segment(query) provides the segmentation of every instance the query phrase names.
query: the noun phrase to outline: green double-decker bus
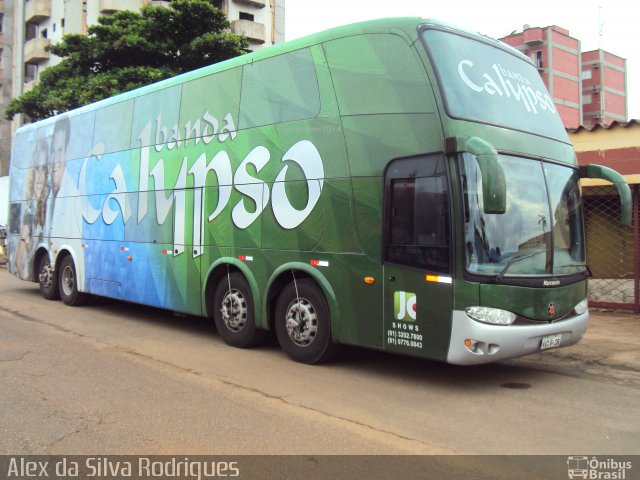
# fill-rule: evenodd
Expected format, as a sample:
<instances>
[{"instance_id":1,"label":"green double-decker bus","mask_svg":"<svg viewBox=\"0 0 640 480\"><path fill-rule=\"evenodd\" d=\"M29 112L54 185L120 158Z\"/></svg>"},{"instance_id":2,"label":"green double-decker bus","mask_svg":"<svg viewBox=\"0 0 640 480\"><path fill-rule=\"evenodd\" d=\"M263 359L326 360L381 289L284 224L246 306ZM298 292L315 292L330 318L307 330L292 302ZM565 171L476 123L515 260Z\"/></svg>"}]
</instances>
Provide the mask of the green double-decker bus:
<instances>
[{"instance_id":1,"label":"green double-decker bus","mask_svg":"<svg viewBox=\"0 0 640 480\"><path fill-rule=\"evenodd\" d=\"M515 50L495 40L436 21L406 18L373 21L334 29L185 74L18 129L12 155L9 243L10 271L23 279L38 282L43 296L78 306L89 293L212 318L223 341L238 347L254 346L273 330L283 350L295 360L314 364L327 358L338 344L356 345L459 364L484 363L574 344L582 337L588 323L587 278L580 177L599 177L615 182L621 195L622 222L630 222L630 192L620 174L594 165L580 168L555 106L533 64Z\"/></svg>"}]
</instances>

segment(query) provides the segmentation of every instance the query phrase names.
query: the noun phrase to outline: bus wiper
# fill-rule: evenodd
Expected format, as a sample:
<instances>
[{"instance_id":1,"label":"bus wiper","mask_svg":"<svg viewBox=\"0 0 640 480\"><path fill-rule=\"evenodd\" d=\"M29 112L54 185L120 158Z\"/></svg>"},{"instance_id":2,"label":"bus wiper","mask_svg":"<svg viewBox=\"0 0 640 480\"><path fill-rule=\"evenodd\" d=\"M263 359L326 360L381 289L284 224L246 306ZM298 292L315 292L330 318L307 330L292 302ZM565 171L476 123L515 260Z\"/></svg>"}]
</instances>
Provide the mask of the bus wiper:
<instances>
[{"instance_id":1,"label":"bus wiper","mask_svg":"<svg viewBox=\"0 0 640 480\"><path fill-rule=\"evenodd\" d=\"M577 263L573 264L561 265L562 268L573 267L575 268L582 267L584 268L586 272L588 277L592 277L593 275L589 267L586 263Z\"/></svg>"},{"instance_id":2,"label":"bus wiper","mask_svg":"<svg viewBox=\"0 0 640 480\"><path fill-rule=\"evenodd\" d=\"M498 279L501 279L511 266L516 263L522 260L523 260L536 256L541 253L546 253L546 249L544 249L529 254L520 256L509 261L499 274L495 277Z\"/></svg>"}]
</instances>

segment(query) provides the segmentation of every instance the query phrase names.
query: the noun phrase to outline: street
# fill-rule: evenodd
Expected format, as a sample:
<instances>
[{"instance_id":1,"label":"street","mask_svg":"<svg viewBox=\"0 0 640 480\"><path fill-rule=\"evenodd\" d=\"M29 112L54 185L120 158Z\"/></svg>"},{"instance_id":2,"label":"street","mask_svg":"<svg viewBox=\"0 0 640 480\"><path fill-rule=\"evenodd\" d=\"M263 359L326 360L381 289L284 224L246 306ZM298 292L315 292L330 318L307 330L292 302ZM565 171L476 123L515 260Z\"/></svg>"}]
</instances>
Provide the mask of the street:
<instances>
[{"instance_id":1,"label":"street","mask_svg":"<svg viewBox=\"0 0 640 480\"><path fill-rule=\"evenodd\" d=\"M20 281L0 267L0 453L29 454L287 454L552 454L556 455L637 454L640 441L640 318L632 315L593 314L591 326L582 342L576 346L494 365L460 367L349 347L328 364L313 367L292 362L281 352L274 338L259 348L240 350L225 345L217 334L212 321L106 299L92 300L87 306L74 308L42 299L36 284Z\"/></svg>"}]
</instances>

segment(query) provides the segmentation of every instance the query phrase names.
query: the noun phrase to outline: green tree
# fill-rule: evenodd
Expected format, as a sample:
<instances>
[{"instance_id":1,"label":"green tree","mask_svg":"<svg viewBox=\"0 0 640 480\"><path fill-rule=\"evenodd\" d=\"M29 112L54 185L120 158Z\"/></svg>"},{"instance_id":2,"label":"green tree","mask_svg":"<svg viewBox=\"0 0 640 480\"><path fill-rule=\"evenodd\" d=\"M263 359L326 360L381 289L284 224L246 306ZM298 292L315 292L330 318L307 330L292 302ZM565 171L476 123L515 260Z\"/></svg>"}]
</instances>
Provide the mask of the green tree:
<instances>
[{"instance_id":1,"label":"green tree","mask_svg":"<svg viewBox=\"0 0 640 480\"><path fill-rule=\"evenodd\" d=\"M76 34L65 35L59 43L47 47L51 53L63 58L61 62L44 70L40 76L39 83L29 91L11 101L5 111L5 117L10 121L17 113L24 113L34 120L41 119L191 70L208 65L246 53L248 45L246 38L229 32L230 25L224 13L213 5L213 0L173 0L168 7L145 6L139 12L121 11L109 16L100 16L97 24L89 27L87 36Z\"/></svg>"}]
</instances>

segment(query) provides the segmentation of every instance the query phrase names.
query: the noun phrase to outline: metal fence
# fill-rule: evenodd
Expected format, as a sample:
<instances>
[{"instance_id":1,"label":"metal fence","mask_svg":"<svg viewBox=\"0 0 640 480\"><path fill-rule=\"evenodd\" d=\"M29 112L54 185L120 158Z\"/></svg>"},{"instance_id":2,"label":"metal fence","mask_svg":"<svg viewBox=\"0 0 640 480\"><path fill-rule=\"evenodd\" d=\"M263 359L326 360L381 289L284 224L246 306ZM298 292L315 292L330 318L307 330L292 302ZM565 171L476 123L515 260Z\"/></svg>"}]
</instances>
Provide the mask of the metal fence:
<instances>
[{"instance_id":1,"label":"metal fence","mask_svg":"<svg viewBox=\"0 0 640 480\"><path fill-rule=\"evenodd\" d=\"M638 185L632 187L633 205L633 226L621 226L620 221L620 201L614 186L583 187L587 257L587 262L592 273L589 283L589 305L595 307L630 310L640 314L639 275L638 255L639 251L638 220L638 208L639 196Z\"/></svg>"}]
</instances>

